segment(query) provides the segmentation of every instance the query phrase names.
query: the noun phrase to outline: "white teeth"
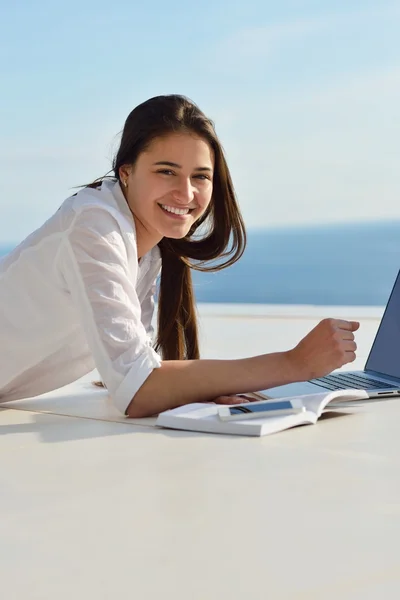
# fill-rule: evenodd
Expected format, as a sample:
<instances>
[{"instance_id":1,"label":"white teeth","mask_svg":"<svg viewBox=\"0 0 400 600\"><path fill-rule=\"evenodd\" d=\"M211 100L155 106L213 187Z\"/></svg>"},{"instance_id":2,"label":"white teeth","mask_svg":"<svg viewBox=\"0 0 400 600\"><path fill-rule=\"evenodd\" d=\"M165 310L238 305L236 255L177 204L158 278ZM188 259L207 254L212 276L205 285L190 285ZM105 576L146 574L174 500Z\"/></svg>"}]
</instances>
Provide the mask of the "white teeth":
<instances>
[{"instance_id":1,"label":"white teeth","mask_svg":"<svg viewBox=\"0 0 400 600\"><path fill-rule=\"evenodd\" d=\"M189 213L189 209L188 208L182 209L177 208L165 205L161 205L162 208L168 212L175 213L173 214L185 215Z\"/></svg>"}]
</instances>

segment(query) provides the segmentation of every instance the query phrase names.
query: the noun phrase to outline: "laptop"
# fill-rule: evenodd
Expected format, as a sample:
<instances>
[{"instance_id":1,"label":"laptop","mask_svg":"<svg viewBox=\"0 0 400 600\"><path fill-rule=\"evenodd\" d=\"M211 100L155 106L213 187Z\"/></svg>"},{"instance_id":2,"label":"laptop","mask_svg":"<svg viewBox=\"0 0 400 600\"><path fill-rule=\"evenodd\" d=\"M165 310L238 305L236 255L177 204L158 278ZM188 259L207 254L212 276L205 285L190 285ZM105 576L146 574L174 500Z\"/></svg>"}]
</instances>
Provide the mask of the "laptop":
<instances>
[{"instance_id":1,"label":"laptop","mask_svg":"<svg viewBox=\"0 0 400 600\"><path fill-rule=\"evenodd\" d=\"M349 389L356 389L365 390L370 398L386 397L400 395L400 271L399 271L378 330L363 371L335 371L327 376L303 382L294 383L272 388L262 391L263 395L269 398L278 398L319 393L330 391Z\"/></svg>"}]
</instances>

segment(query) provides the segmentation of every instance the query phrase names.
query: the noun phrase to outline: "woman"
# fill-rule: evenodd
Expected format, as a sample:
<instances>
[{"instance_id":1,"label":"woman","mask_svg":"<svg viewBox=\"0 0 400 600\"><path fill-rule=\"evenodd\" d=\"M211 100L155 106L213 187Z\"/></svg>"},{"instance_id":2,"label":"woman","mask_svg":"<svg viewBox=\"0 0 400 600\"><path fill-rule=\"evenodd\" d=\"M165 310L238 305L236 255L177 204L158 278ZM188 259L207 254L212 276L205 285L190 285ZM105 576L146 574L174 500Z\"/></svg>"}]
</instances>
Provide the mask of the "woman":
<instances>
[{"instance_id":1,"label":"woman","mask_svg":"<svg viewBox=\"0 0 400 600\"><path fill-rule=\"evenodd\" d=\"M325 375L355 358L354 332L359 323L335 320L323 320L292 350L237 360L200 360L199 355L196 318L190 268L213 270L231 265L242 255L245 244L245 232L226 161L212 123L193 103L180 95L154 97L135 108L126 120L119 149L113 164L113 178L105 176L67 199L50 219L0 262L0 402L42 394L76 380L96 367L117 408L128 417L144 417L191 402L206 401L234 404L244 400L234 395ZM151 342L155 283L161 269L157 339L154 349ZM218 259L220 264L207 267L207 262Z\"/></svg>"}]
</instances>

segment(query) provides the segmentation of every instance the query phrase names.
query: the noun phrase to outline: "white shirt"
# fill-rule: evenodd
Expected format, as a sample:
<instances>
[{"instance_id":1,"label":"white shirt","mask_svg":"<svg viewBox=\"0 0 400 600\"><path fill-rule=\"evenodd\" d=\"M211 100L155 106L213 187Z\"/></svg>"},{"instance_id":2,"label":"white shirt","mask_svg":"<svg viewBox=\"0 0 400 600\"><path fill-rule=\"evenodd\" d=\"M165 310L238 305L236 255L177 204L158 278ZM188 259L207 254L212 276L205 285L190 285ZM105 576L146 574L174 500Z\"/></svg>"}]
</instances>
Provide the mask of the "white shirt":
<instances>
[{"instance_id":1,"label":"white shirt","mask_svg":"<svg viewBox=\"0 0 400 600\"><path fill-rule=\"evenodd\" d=\"M152 348L152 331L151 323L154 307L155 282L161 267L160 253L157 246L138 261L134 220L118 182L105 180L98 190L86 188L66 200L52 217L0 262L0 402L34 396L66 385L97 368L117 408L124 413L132 398L153 370L161 365L161 358Z\"/></svg>"}]
</instances>

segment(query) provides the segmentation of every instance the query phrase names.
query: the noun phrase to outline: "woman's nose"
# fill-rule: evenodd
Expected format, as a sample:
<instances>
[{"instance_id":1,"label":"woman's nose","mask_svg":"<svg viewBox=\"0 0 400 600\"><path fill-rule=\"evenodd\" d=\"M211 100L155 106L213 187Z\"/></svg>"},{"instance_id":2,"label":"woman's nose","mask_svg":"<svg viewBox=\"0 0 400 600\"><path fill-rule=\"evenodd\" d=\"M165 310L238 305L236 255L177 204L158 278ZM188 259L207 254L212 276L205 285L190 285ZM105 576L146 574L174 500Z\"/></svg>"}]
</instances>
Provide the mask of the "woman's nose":
<instances>
[{"instance_id":1,"label":"woman's nose","mask_svg":"<svg viewBox=\"0 0 400 600\"><path fill-rule=\"evenodd\" d=\"M194 189L192 183L190 179L182 179L175 187L173 191L173 195L176 200L181 203L185 204L189 204L193 200L194 196Z\"/></svg>"}]
</instances>

